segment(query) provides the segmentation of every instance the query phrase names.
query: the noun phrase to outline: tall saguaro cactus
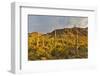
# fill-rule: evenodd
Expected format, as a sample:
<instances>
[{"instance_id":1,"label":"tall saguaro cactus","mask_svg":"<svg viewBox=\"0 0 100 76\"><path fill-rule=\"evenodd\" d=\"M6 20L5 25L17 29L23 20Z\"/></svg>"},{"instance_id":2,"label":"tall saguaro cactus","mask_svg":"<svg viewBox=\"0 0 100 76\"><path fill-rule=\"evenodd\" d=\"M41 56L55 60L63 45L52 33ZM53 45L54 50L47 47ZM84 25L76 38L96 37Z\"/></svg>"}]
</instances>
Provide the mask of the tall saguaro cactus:
<instances>
[{"instance_id":1,"label":"tall saguaro cactus","mask_svg":"<svg viewBox=\"0 0 100 76\"><path fill-rule=\"evenodd\" d=\"M37 31L37 48L39 44L39 33Z\"/></svg>"},{"instance_id":2,"label":"tall saguaro cactus","mask_svg":"<svg viewBox=\"0 0 100 76\"><path fill-rule=\"evenodd\" d=\"M56 42L57 44L56 40L57 42L56 37L56 25L54 26L55 28L55 32L54 30L55 34L55 48L56 46Z\"/></svg>"},{"instance_id":3,"label":"tall saguaro cactus","mask_svg":"<svg viewBox=\"0 0 100 76\"><path fill-rule=\"evenodd\" d=\"M76 39L75 37L76 41L76 53L78 56L78 46L79 48L78 44L78 40L79 38L78 33L78 29L75 24L74 28L75 26L76 34Z\"/></svg>"}]
</instances>

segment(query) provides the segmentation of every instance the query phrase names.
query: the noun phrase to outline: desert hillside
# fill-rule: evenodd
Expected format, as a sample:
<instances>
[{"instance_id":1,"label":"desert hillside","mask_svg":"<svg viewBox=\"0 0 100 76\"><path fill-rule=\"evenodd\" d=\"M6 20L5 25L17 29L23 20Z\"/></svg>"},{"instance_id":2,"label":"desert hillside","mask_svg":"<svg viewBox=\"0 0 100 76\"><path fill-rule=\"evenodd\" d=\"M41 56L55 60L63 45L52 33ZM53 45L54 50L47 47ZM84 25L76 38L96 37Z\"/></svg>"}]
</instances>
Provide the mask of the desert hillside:
<instances>
[{"instance_id":1,"label":"desert hillside","mask_svg":"<svg viewBox=\"0 0 100 76\"><path fill-rule=\"evenodd\" d=\"M49 32L45 34L37 32L28 33L28 59L31 60L44 60L59 59L67 59L82 58L87 58L88 56L88 28L84 28L74 27L72 28L56 29L51 32Z\"/></svg>"}]
</instances>

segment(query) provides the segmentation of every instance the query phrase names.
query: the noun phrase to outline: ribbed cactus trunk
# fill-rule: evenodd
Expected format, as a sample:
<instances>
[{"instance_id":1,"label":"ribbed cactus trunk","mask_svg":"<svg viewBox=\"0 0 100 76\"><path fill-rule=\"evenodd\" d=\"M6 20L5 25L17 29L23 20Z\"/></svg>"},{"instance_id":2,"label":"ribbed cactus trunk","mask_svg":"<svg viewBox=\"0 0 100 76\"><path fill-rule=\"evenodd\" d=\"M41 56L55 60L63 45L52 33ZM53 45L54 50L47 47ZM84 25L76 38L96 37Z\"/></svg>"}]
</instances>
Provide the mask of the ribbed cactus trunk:
<instances>
[{"instance_id":1,"label":"ribbed cactus trunk","mask_svg":"<svg viewBox=\"0 0 100 76\"><path fill-rule=\"evenodd\" d=\"M44 48L44 36L43 38L43 41L42 42Z\"/></svg>"},{"instance_id":2,"label":"ribbed cactus trunk","mask_svg":"<svg viewBox=\"0 0 100 76\"><path fill-rule=\"evenodd\" d=\"M38 45L39 41L39 34L37 34L37 48L39 44Z\"/></svg>"},{"instance_id":3,"label":"ribbed cactus trunk","mask_svg":"<svg viewBox=\"0 0 100 76\"><path fill-rule=\"evenodd\" d=\"M55 48L56 46L56 42L57 44L56 40L57 42L56 37L56 28L55 31ZM56 26L55 25L55 27L56 27Z\"/></svg>"},{"instance_id":4,"label":"ribbed cactus trunk","mask_svg":"<svg viewBox=\"0 0 100 76\"><path fill-rule=\"evenodd\" d=\"M78 40L79 38L78 33L78 29L76 27L75 25L76 31L76 53L78 57L78 47L79 49Z\"/></svg>"}]
</instances>

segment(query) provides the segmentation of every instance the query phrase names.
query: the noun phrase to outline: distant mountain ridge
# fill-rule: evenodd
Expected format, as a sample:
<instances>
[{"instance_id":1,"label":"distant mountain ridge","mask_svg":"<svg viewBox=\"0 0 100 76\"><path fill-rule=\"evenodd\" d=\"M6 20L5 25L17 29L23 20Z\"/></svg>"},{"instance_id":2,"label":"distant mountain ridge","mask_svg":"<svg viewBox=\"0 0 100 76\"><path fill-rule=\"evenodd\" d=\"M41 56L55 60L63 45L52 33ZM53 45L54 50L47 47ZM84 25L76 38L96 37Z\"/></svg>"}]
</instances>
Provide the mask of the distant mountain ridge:
<instances>
[{"instance_id":1,"label":"distant mountain ridge","mask_svg":"<svg viewBox=\"0 0 100 76\"><path fill-rule=\"evenodd\" d=\"M36 32L29 33L29 35L33 35L34 36L35 35L42 36L40 35L44 36L48 35L53 36L55 35L55 32L57 36L66 34L70 35L69 34L77 35L77 34L81 36L87 36L88 34L88 27L84 28L76 27L72 27L74 28L68 28L60 29L56 29L51 32L45 34Z\"/></svg>"},{"instance_id":2,"label":"distant mountain ridge","mask_svg":"<svg viewBox=\"0 0 100 76\"><path fill-rule=\"evenodd\" d=\"M76 27L72 27L74 28L68 28L60 29L56 29L53 31L49 33L46 33L49 35L54 35L56 31L56 35L58 35L69 34L70 33L76 35L76 34L80 35L84 35L87 36L88 31L88 27L84 28ZM47 34L45 34L45 35L46 35Z\"/></svg>"}]
</instances>

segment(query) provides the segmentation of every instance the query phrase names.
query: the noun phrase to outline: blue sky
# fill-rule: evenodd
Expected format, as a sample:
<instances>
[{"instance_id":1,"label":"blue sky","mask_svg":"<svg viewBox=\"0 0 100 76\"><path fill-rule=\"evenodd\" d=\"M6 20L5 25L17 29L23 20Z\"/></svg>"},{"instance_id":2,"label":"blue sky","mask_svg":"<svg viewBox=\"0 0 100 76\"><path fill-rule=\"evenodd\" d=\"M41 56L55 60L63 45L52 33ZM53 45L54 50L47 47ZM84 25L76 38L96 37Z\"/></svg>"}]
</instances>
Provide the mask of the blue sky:
<instances>
[{"instance_id":1,"label":"blue sky","mask_svg":"<svg viewBox=\"0 0 100 76\"><path fill-rule=\"evenodd\" d=\"M54 16L40 15L28 15L28 32L36 32L47 33L53 31L54 29L69 28L76 26L79 27L87 27L88 22L88 18L86 17L81 17L67 16Z\"/></svg>"}]
</instances>

